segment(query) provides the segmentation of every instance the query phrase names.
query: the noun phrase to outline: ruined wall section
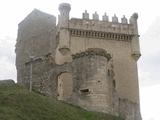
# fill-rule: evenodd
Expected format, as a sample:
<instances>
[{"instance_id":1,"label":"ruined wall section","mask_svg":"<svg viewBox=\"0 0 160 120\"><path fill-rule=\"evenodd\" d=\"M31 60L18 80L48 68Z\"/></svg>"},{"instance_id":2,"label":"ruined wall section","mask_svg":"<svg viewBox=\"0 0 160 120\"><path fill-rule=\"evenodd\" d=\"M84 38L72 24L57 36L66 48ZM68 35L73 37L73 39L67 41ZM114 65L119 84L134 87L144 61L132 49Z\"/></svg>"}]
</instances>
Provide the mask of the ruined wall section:
<instances>
[{"instance_id":1,"label":"ruined wall section","mask_svg":"<svg viewBox=\"0 0 160 120\"><path fill-rule=\"evenodd\" d=\"M29 83L29 79L31 59L32 57L33 77L33 84L36 80L40 79L35 76L39 76L39 77L49 70L50 68L48 64L49 63L43 62L45 61L44 59L46 55L51 54L52 58L54 58L54 53L57 45L56 36L56 19L54 16L47 14L35 9L34 11L33 11L19 24L17 41L16 46L16 51L15 49L16 54L16 58L17 76L17 80L19 84L27 85L27 87Z\"/></svg>"},{"instance_id":2,"label":"ruined wall section","mask_svg":"<svg viewBox=\"0 0 160 120\"><path fill-rule=\"evenodd\" d=\"M48 55L45 55L41 57L34 59L33 58L32 65L32 90L33 90L40 93L44 95L51 96L52 96L53 89L53 85L51 83L53 82L51 78L50 80L51 73L52 75L51 69L53 69L55 67L54 60L51 54L46 54ZM25 86L28 87L29 87L30 81L30 77L31 61L25 63L25 71L26 81Z\"/></svg>"}]
</instances>

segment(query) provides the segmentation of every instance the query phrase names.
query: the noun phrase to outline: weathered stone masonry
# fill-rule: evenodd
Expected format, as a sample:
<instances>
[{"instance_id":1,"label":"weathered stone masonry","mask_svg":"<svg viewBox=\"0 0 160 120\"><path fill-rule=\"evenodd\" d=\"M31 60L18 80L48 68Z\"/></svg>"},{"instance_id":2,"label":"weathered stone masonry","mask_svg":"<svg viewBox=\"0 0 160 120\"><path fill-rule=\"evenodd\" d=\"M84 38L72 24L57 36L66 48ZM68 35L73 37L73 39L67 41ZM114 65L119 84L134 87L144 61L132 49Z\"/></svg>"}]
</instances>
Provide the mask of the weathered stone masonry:
<instances>
[{"instance_id":1,"label":"weathered stone masonry","mask_svg":"<svg viewBox=\"0 0 160 120\"><path fill-rule=\"evenodd\" d=\"M82 15L82 19L76 18L70 18L69 14L71 9L70 3L62 3L59 7L60 14L58 19L58 23L56 26L56 17L42 12L36 9L27 16L19 25L16 47L16 56L17 78L18 83L28 88L32 85L32 89L39 92L44 95L56 97L58 99L81 107L88 110L108 113L125 118L125 120L141 120L140 109L137 64L137 60L139 59L140 55L138 28L137 24L138 14L134 13L128 21L126 17L121 18L121 23L118 19L115 14L110 22L106 13L102 16L102 20L99 20L99 16L97 12L94 13L92 19L89 18L89 14L86 10Z\"/></svg>"}]
</instances>

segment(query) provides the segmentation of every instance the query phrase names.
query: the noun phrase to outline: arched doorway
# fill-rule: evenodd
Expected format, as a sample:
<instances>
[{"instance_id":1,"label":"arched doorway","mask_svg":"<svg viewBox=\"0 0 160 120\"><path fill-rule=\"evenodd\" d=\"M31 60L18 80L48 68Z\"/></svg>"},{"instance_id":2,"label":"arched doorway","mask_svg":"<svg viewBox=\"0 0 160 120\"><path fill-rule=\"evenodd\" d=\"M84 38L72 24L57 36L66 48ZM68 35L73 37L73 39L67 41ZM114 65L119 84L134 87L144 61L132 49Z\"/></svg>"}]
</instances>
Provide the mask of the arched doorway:
<instances>
[{"instance_id":1,"label":"arched doorway","mask_svg":"<svg viewBox=\"0 0 160 120\"><path fill-rule=\"evenodd\" d=\"M72 74L67 72L63 72L65 73L60 73L62 74L58 75L58 84L57 88L58 96L58 100L67 100L72 95L73 89L73 83Z\"/></svg>"}]
</instances>

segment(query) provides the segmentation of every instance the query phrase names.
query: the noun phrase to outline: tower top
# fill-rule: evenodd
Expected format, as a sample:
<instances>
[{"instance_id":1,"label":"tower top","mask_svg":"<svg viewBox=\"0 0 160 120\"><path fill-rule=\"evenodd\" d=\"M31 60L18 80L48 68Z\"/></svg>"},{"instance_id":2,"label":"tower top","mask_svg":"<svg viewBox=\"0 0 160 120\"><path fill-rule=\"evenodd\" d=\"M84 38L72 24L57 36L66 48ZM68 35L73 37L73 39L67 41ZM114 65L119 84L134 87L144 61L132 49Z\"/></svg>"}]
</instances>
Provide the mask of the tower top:
<instances>
[{"instance_id":1,"label":"tower top","mask_svg":"<svg viewBox=\"0 0 160 120\"><path fill-rule=\"evenodd\" d=\"M71 9L71 5L68 3L61 3L59 6L59 11L63 11L64 10L69 12Z\"/></svg>"},{"instance_id":2,"label":"tower top","mask_svg":"<svg viewBox=\"0 0 160 120\"><path fill-rule=\"evenodd\" d=\"M71 9L71 5L68 3L61 3L59 6L60 15L59 16L59 26L62 27L68 27L69 15Z\"/></svg>"}]
</instances>

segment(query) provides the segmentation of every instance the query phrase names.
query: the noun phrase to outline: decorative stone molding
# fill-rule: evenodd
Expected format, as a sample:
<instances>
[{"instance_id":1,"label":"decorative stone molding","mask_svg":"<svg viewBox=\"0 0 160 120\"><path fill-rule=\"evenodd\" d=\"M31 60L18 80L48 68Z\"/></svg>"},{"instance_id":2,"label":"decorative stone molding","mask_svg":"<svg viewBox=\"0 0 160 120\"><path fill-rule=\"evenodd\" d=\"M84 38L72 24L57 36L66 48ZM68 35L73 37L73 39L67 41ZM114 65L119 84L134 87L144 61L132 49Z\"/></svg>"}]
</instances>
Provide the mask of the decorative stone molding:
<instances>
[{"instance_id":1,"label":"decorative stone molding","mask_svg":"<svg viewBox=\"0 0 160 120\"><path fill-rule=\"evenodd\" d=\"M92 56L97 55L106 57L108 61L111 59L111 55L104 50L105 49L95 48L89 48L85 51L80 53L73 54L72 57L74 59L86 56Z\"/></svg>"},{"instance_id":2,"label":"decorative stone molding","mask_svg":"<svg viewBox=\"0 0 160 120\"><path fill-rule=\"evenodd\" d=\"M78 29L70 29L70 34L71 36L80 37L94 38L99 39L106 39L113 40L124 41L128 41L132 40L133 35L131 34L127 34L115 33L103 32L97 31L93 31Z\"/></svg>"}]
</instances>

